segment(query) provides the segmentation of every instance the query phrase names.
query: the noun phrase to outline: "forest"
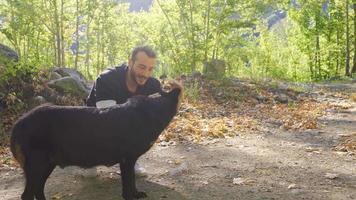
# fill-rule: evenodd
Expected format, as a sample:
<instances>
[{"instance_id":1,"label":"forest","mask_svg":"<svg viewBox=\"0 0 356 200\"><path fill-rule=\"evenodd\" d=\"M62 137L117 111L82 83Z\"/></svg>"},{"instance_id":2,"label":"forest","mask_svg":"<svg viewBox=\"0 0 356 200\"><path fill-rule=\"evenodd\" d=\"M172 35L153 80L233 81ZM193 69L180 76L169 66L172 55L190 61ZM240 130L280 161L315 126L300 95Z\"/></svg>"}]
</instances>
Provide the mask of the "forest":
<instances>
[{"instance_id":1,"label":"forest","mask_svg":"<svg viewBox=\"0 0 356 200\"><path fill-rule=\"evenodd\" d=\"M290 200L302 199L331 200L356 200L356 0L52 0L0 0L0 200L31 199L85 200L92 199L108 200L117 199L131 200L136 198L180 200L228 200L232 199L253 200L267 199ZM125 75L105 86L112 89L110 95L129 95L107 108L97 98L91 106L87 99L91 92L99 91L100 81L104 74L119 69L125 69ZM107 150L117 141L112 138L120 138L118 149L126 157L109 166L99 160L111 158ZM154 141L147 141L148 136L141 133L159 129L154 124L169 123ZM124 110L121 119L128 123L116 122L104 114L116 108ZM25 121L46 109L53 112L40 120ZM136 160L131 157L137 149L150 149ZM78 166L61 168L66 159L76 162ZM133 57L133 48L148 47L150 52L142 51ZM138 99L137 95L144 95L147 104L131 103ZM139 93L152 86L160 94ZM117 132L121 137L107 134L120 124ZM150 76L146 79L138 70L139 65ZM84 121L93 118L93 113L100 113L96 121ZM168 110L176 112L173 118L167 117ZM131 108L143 115L129 113ZM151 113L155 109L166 114ZM63 117L66 110L73 112ZM156 98L161 99L160 103L154 103ZM149 143L150 147L143 146L143 142ZM97 131L100 127L107 131ZM72 149L64 149L72 144ZM85 159L87 166L82 166Z\"/></svg>"},{"instance_id":2,"label":"forest","mask_svg":"<svg viewBox=\"0 0 356 200\"><path fill-rule=\"evenodd\" d=\"M286 0L260 1L218 0L175 0L135 1L130 2L117 0L99 1L87 0L19 1L1 0L0 5L0 40L3 44L13 47L18 54L23 67L40 69L54 67L69 67L80 70L86 77L93 79L105 68L116 65L127 60L130 51L134 46L142 44L152 45L159 54L159 63L156 69L156 75L171 75L204 70L204 65L215 60L221 60L226 66L226 76L243 76L255 78L274 78L292 81L301 81L305 82L325 80L334 77L350 77L356 72L355 39L356 28L355 1L348 0L306 1ZM1 69L4 78L11 69Z\"/></svg>"}]
</instances>

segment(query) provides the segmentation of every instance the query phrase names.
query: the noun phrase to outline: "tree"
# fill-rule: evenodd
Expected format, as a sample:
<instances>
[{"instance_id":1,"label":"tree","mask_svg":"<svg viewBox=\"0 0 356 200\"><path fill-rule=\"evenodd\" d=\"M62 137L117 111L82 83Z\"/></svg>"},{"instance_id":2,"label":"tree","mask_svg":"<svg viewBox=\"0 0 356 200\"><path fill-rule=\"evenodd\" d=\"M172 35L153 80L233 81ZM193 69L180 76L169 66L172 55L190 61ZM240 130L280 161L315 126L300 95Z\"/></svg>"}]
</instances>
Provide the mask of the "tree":
<instances>
[{"instance_id":1,"label":"tree","mask_svg":"<svg viewBox=\"0 0 356 200\"><path fill-rule=\"evenodd\" d=\"M350 41L349 24L349 0L346 0L345 8L346 18L346 33L345 31L346 37L346 46L345 69L345 75L347 76L351 76L350 69Z\"/></svg>"}]
</instances>

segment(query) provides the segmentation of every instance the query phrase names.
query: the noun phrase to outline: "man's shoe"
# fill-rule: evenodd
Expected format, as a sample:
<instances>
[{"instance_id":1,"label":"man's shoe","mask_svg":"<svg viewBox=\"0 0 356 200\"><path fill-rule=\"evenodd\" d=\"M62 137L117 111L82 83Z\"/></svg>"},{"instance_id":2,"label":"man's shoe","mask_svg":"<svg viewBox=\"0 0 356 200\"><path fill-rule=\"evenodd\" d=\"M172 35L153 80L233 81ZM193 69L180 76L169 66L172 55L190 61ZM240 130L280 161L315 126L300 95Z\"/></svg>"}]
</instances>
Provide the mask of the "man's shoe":
<instances>
[{"instance_id":1,"label":"man's shoe","mask_svg":"<svg viewBox=\"0 0 356 200\"><path fill-rule=\"evenodd\" d=\"M138 177L147 177L147 172L140 164L136 163L134 167L135 171L135 175ZM120 169L115 171L117 174L121 174L121 173ZM119 168L121 168L118 166L120 165L114 165L114 167Z\"/></svg>"},{"instance_id":2,"label":"man's shoe","mask_svg":"<svg viewBox=\"0 0 356 200\"><path fill-rule=\"evenodd\" d=\"M86 169L87 178L88 177L96 177L98 175L97 171L97 167L91 167L93 168Z\"/></svg>"},{"instance_id":3,"label":"man's shoe","mask_svg":"<svg viewBox=\"0 0 356 200\"><path fill-rule=\"evenodd\" d=\"M134 169L135 167L135 173L137 177L147 177L147 173L146 169L142 167L139 163L136 163Z\"/></svg>"}]
</instances>

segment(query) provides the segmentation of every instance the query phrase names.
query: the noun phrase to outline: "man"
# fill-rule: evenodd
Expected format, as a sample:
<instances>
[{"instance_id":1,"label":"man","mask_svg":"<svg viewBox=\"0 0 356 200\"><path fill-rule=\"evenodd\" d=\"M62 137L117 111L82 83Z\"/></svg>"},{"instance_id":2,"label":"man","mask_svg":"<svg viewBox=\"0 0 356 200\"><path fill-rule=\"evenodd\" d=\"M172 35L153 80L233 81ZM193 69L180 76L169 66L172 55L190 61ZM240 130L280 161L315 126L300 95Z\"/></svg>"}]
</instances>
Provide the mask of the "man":
<instances>
[{"instance_id":1,"label":"man","mask_svg":"<svg viewBox=\"0 0 356 200\"><path fill-rule=\"evenodd\" d=\"M161 91L161 85L159 81L152 77L154 67L156 63L156 53L148 46L139 46L134 48L132 52L127 65L124 64L118 67L106 71L99 75L94 84L90 94L87 100L87 106L95 106L99 108L103 108L126 102L127 99L135 95L150 95ZM136 174L140 175L144 175L144 168L135 165Z\"/></svg>"},{"instance_id":2,"label":"man","mask_svg":"<svg viewBox=\"0 0 356 200\"><path fill-rule=\"evenodd\" d=\"M128 62L128 67L124 64L114 69L110 69L100 74L95 83L88 98L87 103L88 106L95 106L99 108L112 106L116 104L124 103L128 98L134 95L150 95L161 91L161 86L159 81L151 76L156 62L156 54L149 46L139 46L134 49Z\"/></svg>"}]
</instances>

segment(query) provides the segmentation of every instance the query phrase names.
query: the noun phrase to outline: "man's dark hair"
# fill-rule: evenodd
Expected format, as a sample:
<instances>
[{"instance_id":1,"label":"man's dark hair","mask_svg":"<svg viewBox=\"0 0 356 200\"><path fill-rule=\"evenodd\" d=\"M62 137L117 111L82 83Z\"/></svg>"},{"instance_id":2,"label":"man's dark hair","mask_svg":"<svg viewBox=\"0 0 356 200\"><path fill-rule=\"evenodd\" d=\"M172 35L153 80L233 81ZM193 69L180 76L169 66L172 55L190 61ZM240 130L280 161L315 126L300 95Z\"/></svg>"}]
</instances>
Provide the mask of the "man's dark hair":
<instances>
[{"instance_id":1,"label":"man's dark hair","mask_svg":"<svg viewBox=\"0 0 356 200\"><path fill-rule=\"evenodd\" d=\"M146 55L151 58L156 58L156 52L149 46L138 46L134 48L131 54L131 60L134 61L136 60L136 56L138 52L145 52Z\"/></svg>"}]
</instances>

